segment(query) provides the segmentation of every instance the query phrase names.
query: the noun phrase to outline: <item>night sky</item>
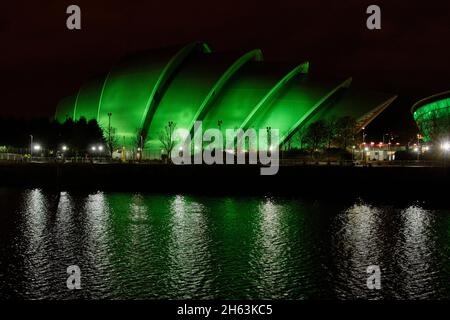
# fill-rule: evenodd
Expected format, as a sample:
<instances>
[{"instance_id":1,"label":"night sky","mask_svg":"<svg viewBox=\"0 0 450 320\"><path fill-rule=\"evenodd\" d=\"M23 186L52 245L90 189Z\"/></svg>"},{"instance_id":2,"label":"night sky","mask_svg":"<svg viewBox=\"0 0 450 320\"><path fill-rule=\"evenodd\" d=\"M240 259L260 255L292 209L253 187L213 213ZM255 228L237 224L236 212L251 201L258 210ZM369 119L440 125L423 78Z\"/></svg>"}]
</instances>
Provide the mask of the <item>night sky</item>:
<instances>
[{"instance_id":1,"label":"night sky","mask_svg":"<svg viewBox=\"0 0 450 320\"><path fill-rule=\"evenodd\" d=\"M2 4L0 19L1 51L0 68L2 79L0 116L51 116L60 98L74 93L87 77L106 72L123 55L131 52L198 40L207 42L216 51L242 50L261 48L266 59L299 62L308 59L311 63L311 73L316 77L338 79L353 76L355 86L368 89L399 94L401 98L373 125L394 130L413 129L409 108L413 102L428 95L450 89L450 1L444 1L377 1L273 1L269 2L240 0L209 1L59 1L16 1ZM82 31L71 31L66 28L66 7L71 4L80 5L82 12ZM382 12L382 29L377 31L366 30L366 7L371 4L380 5Z\"/></svg>"}]
</instances>

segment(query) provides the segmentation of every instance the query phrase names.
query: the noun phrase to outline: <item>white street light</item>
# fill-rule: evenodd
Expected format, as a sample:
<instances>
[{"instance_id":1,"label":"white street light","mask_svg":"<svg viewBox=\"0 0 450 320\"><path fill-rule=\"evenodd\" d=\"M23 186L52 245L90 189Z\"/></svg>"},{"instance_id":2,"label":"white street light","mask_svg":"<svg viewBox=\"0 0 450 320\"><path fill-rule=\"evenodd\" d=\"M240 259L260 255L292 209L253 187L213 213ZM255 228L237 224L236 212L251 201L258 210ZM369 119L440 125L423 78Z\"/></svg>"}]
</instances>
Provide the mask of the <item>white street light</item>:
<instances>
[{"instance_id":1,"label":"white street light","mask_svg":"<svg viewBox=\"0 0 450 320\"><path fill-rule=\"evenodd\" d=\"M39 144L35 144L33 147L34 150L37 151L41 150L41 146Z\"/></svg>"},{"instance_id":2,"label":"white street light","mask_svg":"<svg viewBox=\"0 0 450 320\"><path fill-rule=\"evenodd\" d=\"M445 142L441 144L442 151L443 150L446 152L450 150L450 142Z\"/></svg>"},{"instance_id":3,"label":"white street light","mask_svg":"<svg viewBox=\"0 0 450 320\"><path fill-rule=\"evenodd\" d=\"M67 146L63 145L62 147L62 151L67 151L68 147L67 149Z\"/></svg>"}]
</instances>

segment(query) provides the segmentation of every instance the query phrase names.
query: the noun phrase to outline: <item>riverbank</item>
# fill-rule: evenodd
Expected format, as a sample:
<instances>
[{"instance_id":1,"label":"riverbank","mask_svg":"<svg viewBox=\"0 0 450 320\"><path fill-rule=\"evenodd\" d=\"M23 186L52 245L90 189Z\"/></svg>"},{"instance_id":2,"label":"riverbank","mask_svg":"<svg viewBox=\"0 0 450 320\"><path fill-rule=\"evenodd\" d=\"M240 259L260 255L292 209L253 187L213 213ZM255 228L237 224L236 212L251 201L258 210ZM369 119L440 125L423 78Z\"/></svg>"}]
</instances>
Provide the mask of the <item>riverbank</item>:
<instances>
[{"instance_id":1,"label":"riverbank","mask_svg":"<svg viewBox=\"0 0 450 320\"><path fill-rule=\"evenodd\" d=\"M443 167L371 167L299 165L295 166L280 166L278 174L271 176L260 176L260 166L252 165L188 165L182 166L158 164L108 164L36 163L0 163L0 186L6 187L47 188L66 190L76 189L89 190L168 192L214 193L263 194L308 194L344 196L372 195L409 196L441 196L446 194L450 180L449 168Z\"/></svg>"}]
</instances>

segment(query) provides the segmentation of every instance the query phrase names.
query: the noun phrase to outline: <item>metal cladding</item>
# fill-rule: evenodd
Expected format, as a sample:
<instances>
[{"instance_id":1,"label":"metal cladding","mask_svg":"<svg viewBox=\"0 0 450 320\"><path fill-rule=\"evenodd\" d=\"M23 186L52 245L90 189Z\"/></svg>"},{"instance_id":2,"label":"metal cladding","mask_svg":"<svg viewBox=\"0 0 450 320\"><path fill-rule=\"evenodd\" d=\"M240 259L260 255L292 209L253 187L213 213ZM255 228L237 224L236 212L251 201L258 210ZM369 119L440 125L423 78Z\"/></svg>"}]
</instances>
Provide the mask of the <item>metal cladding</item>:
<instances>
[{"instance_id":1,"label":"metal cladding","mask_svg":"<svg viewBox=\"0 0 450 320\"><path fill-rule=\"evenodd\" d=\"M450 90L423 99L414 104L411 111L416 122L426 142L434 138L448 138L450 131Z\"/></svg>"},{"instance_id":2,"label":"metal cladding","mask_svg":"<svg viewBox=\"0 0 450 320\"><path fill-rule=\"evenodd\" d=\"M127 148L136 148L137 137L141 135L145 137L145 149L156 157L160 156L161 144L158 137L170 120L178 127L192 131L195 121L202 121L203 130L217 128L220 120L221 129L262 129L269 127L279 130L281 144L292 137L298 130L316 120L342 116L351 116L357 119L359 128L366 125L394 100L395 96L365 93L351 89L351 78L335 83L309 80L309 62L289 66L264 61L260 50L238 53L212 52L206 43L192 43L180 48L171 47L130 56L119 62L104 76L89 80L71 97L62 99L58 105L55 118L62 122L69 118L78 119L84 116L87 120L96 119L104 130L108 125L108 113L112 113L111 124L120 143Z\"/></svg>"}]
</instances>

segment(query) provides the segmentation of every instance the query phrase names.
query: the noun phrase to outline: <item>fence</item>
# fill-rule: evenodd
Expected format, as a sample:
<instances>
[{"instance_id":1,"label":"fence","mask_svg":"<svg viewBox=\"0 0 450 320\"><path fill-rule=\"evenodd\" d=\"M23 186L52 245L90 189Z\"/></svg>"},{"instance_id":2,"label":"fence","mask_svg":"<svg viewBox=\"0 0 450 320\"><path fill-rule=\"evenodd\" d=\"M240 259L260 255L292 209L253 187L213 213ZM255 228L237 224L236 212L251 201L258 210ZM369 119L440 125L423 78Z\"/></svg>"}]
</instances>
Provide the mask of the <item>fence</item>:
<instances>
[{"instance_id":1,"label":"fence","mask_svg":"<svg viewBox=\"0 0 450 320\"><path fill-rule=\"evenodd\" d=\"M405 160L383 161L341 160L343 161L316 161L309 159L301 159L295 158L289 159L284 158L280 160L280 166L348 166L381 167L445 167L450 166L450 162L445 159L441 160ZM76 157L47 157L33 156L31 159L29 155L10 153L0 153L0 161L5 162L13 162L18 163L23 162L46 163L116 163L123 162L119 159L112 160L107 157L91 157L87 158L82 156ZM145 159L141 161L133 160L124 161L127 163L155 164L164 164L165 162L161 160L151 160Z\"/></svg>"}]
</instances>

